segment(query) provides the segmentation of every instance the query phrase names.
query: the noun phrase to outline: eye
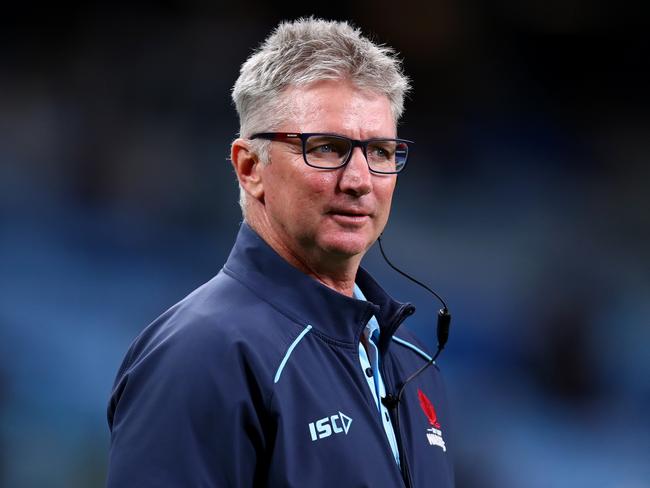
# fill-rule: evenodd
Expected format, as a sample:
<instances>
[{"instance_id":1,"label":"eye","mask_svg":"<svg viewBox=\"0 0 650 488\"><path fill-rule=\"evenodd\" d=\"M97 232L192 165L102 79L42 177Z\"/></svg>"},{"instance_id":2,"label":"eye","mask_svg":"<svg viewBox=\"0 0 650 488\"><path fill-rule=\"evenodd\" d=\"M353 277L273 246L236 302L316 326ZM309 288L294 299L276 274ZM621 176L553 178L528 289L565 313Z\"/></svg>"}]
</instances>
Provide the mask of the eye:
<instances>
[{"instance_id":1,"label":"eye","mask_svg":"<svg viewBox=\"0 0 650 488\"><path fill-rule=\"evenodd\" d=\"M390 160L394 157L395 151L394 144L380 143L376 144L373 144L368 147L368 155L377 161L382 160Z\"/></svg>"},{"instance_id":2,"label":"eye","mask_svg":"<svg viewBox=\"0 0 650 488\"><path fill-rule=\"evenodd\" d=\"M310 149L310 152L314 152L327 153L336 152L336 148L331 144L322 144L322 145L314 147Z\"/></svg>"},{"instance_id":3,"label":"eye","mask_svg":"<svg viewBox=\"0 0 650 488\"><path fill-rule=\"evenodd\" d=\"M312 136L307 140L305 149L308 154L314 157L331 157L340 158L345 156L349 150L349 142L344 139L330 136Z\"/></svg>"},{"instance_id":4,"label":"eye","mask_svg":"<svg viewBox=\"0 0 650 488\"><path fill-rule=\"evenodd\" d=\"M383 148L379 147L375 147L374 150L375 155L379 157L388 158L389 156L389 154L387 150Z\"/></svg>"}]
</instances>

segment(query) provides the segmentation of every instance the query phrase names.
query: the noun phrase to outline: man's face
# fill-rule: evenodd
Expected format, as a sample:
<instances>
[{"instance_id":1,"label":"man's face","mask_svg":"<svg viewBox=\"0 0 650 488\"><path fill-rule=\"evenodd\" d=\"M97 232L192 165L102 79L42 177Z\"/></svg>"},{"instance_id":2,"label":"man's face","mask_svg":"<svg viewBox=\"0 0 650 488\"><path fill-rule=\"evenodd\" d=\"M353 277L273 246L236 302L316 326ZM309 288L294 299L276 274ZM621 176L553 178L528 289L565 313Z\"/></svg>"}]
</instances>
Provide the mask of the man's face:
<instances>
[{"instance_id":1,"label":"man's face","mask_svg":"<svg viewBox=\"0 0 650 488\"><path fill-rule=\"evenodd\" d=\"M324 170L310 167L304 162L299 139L273 143L270 148L270 164L263 168L264 210L275 239L298 259L308 266L329 265L354 256L360 259L381 233L387 221L397 175L380 175L371 173L361 149L355 148L348 164L343 168ZM333 133L360 140L377 137L396 138L396 129L388 97L367 91L362 91L345 81L324 81L302 88L291 88L285 93L290 107L290 115L285 123L277 128L277 132L314 132Z\"/></svg>"}]
</instances>

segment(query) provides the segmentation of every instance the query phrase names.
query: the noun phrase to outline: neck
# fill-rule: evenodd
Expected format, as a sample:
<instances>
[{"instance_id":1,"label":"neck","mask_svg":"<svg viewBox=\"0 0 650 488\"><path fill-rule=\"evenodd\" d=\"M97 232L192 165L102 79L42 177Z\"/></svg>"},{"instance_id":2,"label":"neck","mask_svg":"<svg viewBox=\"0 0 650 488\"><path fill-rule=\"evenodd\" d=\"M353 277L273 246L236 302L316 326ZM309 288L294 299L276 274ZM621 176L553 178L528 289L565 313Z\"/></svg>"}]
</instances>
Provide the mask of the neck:
<instances>
[{"instance_id":1,"label":"neck","mask_svg":"<svg viewBox=\"0 0 650 488\"><path fill-rule=\"evenodd\" d=\"M311 252L296 249L287 244L287 239L283 239L266 218L258 219L247 217L246 221L251 228L257 232L260 237L291 265L333 290L350 297L353 297L355 280L362 256L360 255L351 256L331 255L321 250L315 250Z\"/></svg>"}]
</instances>

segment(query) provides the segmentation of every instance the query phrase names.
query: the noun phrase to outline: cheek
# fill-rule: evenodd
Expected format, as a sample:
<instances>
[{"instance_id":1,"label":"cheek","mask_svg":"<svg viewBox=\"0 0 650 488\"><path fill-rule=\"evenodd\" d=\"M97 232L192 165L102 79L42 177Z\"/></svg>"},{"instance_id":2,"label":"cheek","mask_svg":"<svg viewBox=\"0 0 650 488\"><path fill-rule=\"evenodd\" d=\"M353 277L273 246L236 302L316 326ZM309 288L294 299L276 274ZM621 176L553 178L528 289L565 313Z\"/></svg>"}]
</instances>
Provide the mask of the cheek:
<instances>
[{"instance_id":1,"label":"cheek","mask_svg":"<svg viewBox=\"0 0 650 488\"><path fill-rule=\"evenodd\" d=\"M292 198L295 198L293 194L295 188L285 174L272 172L266 176L264 183L265 185L265 204L266 212L273 218L279 220L286 220L285 214L290 211Z\"/></svg>"},{"instance_id":2,"label":"cheek","mask_svg":"<svg viewBox=\"0 0 650 488\"><path fill-rule=\"evenodd\" d=\"M381 181L380 184L375 185L375 191L377 198L379 207L387 214L390 209L391 204L396 182L395 178L390 179L392 180Z\"/></svg>"},{"instance_id":3,"label":"cheek","mask_svg":"<svg viewBox=\"0 0 650 488\"><path fill-rule=\"evenodd\" d=\"M301 169L293 174L293 182L294 190L292 194L294 198L293 204L298 207L302 206L313 211L319 211L326 206L334 194L334 190L336 187L337 176L336 172L330 171L321 171L307 167Z\"/></svg>"},{"instance_id":4,"label":"cheek","mask_svg":"<svg viewBox=\"0 0 650 488\"><path fill-rule=\"evenodd\" d=\"M269 212L276 215L283 215L282 219L291 221L300 226L313 222L315 217L326 207L336 184L336 175L332 172L322 172L306 170L301 166L292 168L288 171L274 173L267 179L266 202Z\"/></svg>"},{"instance_id":5,"label":"cheek","mask_svg":"<svg viewBox=\"0 0 650 488\"><path fill-rule=\"evenodd\" d=\"M331 171L327 172L319 172L317 171L305 176L305 184L304 186L306 193L307 191L312 201L326 197L333 193L333 188L335 188L337 179L336 177L336 173Z\"/></svg>"}]
</instances>

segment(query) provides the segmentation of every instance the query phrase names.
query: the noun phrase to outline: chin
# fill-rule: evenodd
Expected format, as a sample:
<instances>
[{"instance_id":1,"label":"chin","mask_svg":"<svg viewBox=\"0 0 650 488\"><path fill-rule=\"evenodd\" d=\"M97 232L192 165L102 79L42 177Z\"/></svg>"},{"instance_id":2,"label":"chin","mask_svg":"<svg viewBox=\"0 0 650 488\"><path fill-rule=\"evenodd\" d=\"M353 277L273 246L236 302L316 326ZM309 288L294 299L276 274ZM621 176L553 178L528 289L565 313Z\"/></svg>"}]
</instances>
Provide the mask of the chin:
<instances>
[{"instance_id":1,"label":"chin","mask_svg":"<svg viewBox=\"0 0 650 488\"><path fill-rule=\"evenodd\" d=\"M327 251L327 252L345 257L352 257L360 254L364 254L374 241L367 235L358 235L354 233L337 233L337 235L328 236L324 241L321 247Z\"/></svg>"}]
</instances>

